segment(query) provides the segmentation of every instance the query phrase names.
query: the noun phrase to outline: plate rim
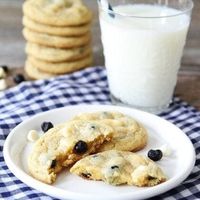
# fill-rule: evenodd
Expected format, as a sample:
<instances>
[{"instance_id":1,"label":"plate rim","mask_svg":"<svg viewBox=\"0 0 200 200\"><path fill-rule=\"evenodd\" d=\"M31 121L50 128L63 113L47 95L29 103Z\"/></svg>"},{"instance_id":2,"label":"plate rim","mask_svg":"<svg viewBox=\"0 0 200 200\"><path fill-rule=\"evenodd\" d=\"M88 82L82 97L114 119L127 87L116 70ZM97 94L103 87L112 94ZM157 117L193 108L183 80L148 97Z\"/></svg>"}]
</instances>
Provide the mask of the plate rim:
<instances>
[{"instance_id":1,"label":"plate rim","mask_svg":"<svg viewBox=\"0 0 200 200\"><path fill-rule=\"evenodd\" d=\"M112 108L117 109L124 110L124 111L137 113L151 117L169 124L178 130L178 131L183 133L183 136L190 146L190 156L191 154L190 161L187 167L184 171L185 173L181 175L183 176L178 178L177 176L173 177L164 183L153 187L146 188L145 195L137 196L137 193L142 191L137 191L120 194L111 194L106 196L106 200L114 199L118 200L124 198L129 199L133 199L133 195L135 195L137 199L143 199L153 197L168 191L179 185L181 183L188 177L192 170L195 164L196 159L196 155L194 147L191 141L187 135L178 127L172 123L156 115L139 110L132 108L112 105L104 104L95 104L91 105L87 104L85 105L71 105L59 108L55 108L47 111L36 114L25 120L19 124L13 129L11 131L8 135L4 143L3 149L3 153L4 159L6 164L10 170L17 178L30 187L48 195L59 198L63 198L63 195L55 195L55 193L59 194L65 192L68 198L73 199L80 199L87 200L102 199L102 195L96 198L93 194L83 194L66 190L59 188L54 187L53 185L49 185L39 181L35 179L28 174L14 163L11 158L9 150L9 145L11 141L12 137L17 131L20 127L29 122L48 113L66 109L71 109L81 107L86 107L84 108L93 107L93 109L98 108L110 109ZM148 191L149 195L147 197L146 194ZM23 181L21 180L24 176Z\"/></svg>"}]
</instances>

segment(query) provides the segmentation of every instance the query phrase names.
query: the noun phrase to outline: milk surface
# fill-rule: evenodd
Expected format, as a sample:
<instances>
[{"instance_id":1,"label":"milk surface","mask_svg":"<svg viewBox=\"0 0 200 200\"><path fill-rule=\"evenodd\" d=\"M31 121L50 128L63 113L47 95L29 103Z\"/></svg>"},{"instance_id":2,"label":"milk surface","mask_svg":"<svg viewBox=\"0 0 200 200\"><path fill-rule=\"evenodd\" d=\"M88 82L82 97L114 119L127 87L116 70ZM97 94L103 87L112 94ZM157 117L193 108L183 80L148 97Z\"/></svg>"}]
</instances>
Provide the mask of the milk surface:
<instances>
[{"instance_id":1,"label":"milk surface","mask_svg":"<svg viewBox=\"0 0 200 200\"><path fill-rule=\"evenodd\" d=\"M185 14L180 14L180 11L166 7L151 5L144 5L122 5L114 7L113 10L121 15L117 15L113 18L105 12L100 12L100 21L102 36L102 40L104 49L105 63L107 70L109 85L111 94L116 98L127 104L139 107L145 107L149 108L166 106L170 102L177 79L177 73L179 68L188 29L190 21L190 17ZM138 17L122 17L120 16L136 16Z\"/></svg>"}]
</instances>

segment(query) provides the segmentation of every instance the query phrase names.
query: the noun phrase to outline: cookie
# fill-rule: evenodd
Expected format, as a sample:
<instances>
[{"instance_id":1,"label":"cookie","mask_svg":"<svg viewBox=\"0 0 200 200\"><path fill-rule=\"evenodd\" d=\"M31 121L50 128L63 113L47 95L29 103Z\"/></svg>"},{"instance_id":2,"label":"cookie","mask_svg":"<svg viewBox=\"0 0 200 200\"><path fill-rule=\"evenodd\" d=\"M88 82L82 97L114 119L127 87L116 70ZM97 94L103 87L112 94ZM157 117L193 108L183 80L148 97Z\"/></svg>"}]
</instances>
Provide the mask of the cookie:
<instances>
[{"instance_id":1,"label":"cookie","mask_svg":"<svg viewBox=\"0 0 200 200\"><path fill-rule=\"evenodd\" d=\"M38 23L56 26L72 26L86 24L90 22L92 18L92 14L90 10L84 5L83 4L81 0L33 0L29 0L24 2L23 7L23 11L25 16L27 16L34 21L38 22Z\"/></svg>"},{"instance_id":2,"label":"cookie","mask_svg":"<svg viewBox=\"0 0 200 200\"><path fill-rule=\"evenodd\" d=\"M51 47L62 48L70 48L83 46L88 44L91 40L91 34L89 33L87 33L78 37L67 37L55 36L43 33L36 32L26 28L23 29L23 34L26 40L30 42L34 43Z\"/></svg>"},{"instance_id":3,"label":"cookie","mask_svg":"<svg viewBox=\"0 0 200 200\"><path fill-rule=\"evenodd\" d=\"M43 60L49 62L57 62L70 61L77 60L83 58L92 53L92 49L91 49L90 45L79 47L71 49L63 49L53 48L45 46L40 45L33 43L28 42L26 45L26 49L25 50L27 54L32 56L38 59Z\"/></svg>"},{"instance_id":4,"label":"cookie","mask_svg":"<svg viewBox=\"0 0 200 200\"><path fill-rule=\"evenodd\" d=\"M93 155L88 156L78 161L70 170L70 172L80 176L87 179L96 180L101 180L109 184L114 185L120 185L125 184L137 186L141 187L146 186L154 186L163 182L166 181L166 177L163 172L158 165L146 157L139 155L135 153L123 151L109 150L111 151L107 151Z\"/></svg>"},{"instance_id":5,"label":"cookie","mask_svg":"<svg viewBox=\"0 0 200 200\"><path fill-rule=\"evenodd\" d=\"M27 60L25 64L25 71L28 76L33 79L45 79L50 78L55 76L55 74L52 74L40 71L39 69L35 67Z\"/></svg>"},{"instance_id":6,"label":"cookie","mask_svg":"<svg viewBox=\"0 0 200 200\"><path fill-rule=\"evenodd\" d=\"M45 33L50 35L65 36L78 36L83 35L90 31L91 24L90 23L78 26L70 26L62 27L46 25L38 23L32 20L25 16L23 18L23 25L31 30L35 31L36 32Z\"/></svg>"},{"instance_id":7,"label":"cookie","mask_svg":"<svg viewBox=\"0 0 200 200\"><path fill-rule=\"evenodd\" d=\"M113 130L111 127L107 126L95 121L84 121L79 120L71 122L62 124L55 126L47 131L44 135L39 138L35 143L31 153L28 158L28 168L31 175L37 179L41 181L49 184L53 183L56 179L57 174L64 168L62 167L67 167L74 163L78 160L90 154L95 152L104 141L109 141L112 136Z\"/></svg>"},{"instance_id":8,"label":"cookie","mask_svg":"<svg viewBox=\"0 0 200 200\"><path fill-rule=\"evenodd\" d=\"M73 61L58 63L53 63L47 62L37 59L32 56L29 56L28 59L32 64L42 71L49 73L57 74L70 73L81 69L87 67L91 65L92 61L92 55L88 55L87 57L80 59L82 60Z\"/></svg>"},{"instance_id":9,"label":"cookie","mask_svg":"<svg viewBox=\"0 0 200 200\"><path fill-rule=\"evenodd\" d=\"M74 117L75 120L79 119L84 120L96 120L102 123L106 124L110 126L114 129L114 134L112 139L109 143L105 143L100 147L99 151L104 151L113 149L127 151L137 151L142 149L146 146L148 138L147 133L145 129L142 125L132 118L131 117L118 112L96 112L94 113L86 113L80 114Z\"/></svg>"}]
</instances>

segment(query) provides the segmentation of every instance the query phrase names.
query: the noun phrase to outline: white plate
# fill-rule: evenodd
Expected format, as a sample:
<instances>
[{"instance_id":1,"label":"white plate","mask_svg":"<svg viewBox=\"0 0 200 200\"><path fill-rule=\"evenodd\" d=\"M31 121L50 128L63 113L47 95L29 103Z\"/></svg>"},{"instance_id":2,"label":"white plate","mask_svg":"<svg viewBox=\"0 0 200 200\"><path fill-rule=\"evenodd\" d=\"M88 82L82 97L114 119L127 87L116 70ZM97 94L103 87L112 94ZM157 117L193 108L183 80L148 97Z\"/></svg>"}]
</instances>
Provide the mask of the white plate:
<instances>
[{"instance_id":1,"label":"white plate","mask_svg":"<svg viewBox=\"0 0 200 200\"><path fill-rule=\"evenodd\" d=\"M71 106L53 110L39 114L23 122L14 129L11 132L7 138L4 147L4 158L9 168L15 176L28 185L44 193L61 199L82 200L100 200L104 199L109 200L135 200L148 198L165 192L179 185L190 173L194 166L195 160L195 152L192 144L186 135L178 128L165 120L151 114L129 108L104 105L95 105L91 106ZM91 112L95 111L118 111L133 117L143 124L149 132L149 139L147 147L138 153L146 155L150 148L157 148L164 144L169 145L172 150L172 155L168 157L163 157L163 159L156 163L161 167L168 177L167 181L159 185L152 187L141 188L132 186L111 186L101 182L85 180L77 176L67 173L67 171L62 172L54 185L48 185L36 180L29 175L26 164L27 158L32 146L31 142L27 142L27 134L29 130L34 129L39 131L41 123L44 121L50 121L54 124L66 121L75 115L81 112Z\"/></svg>"}]
</instances>

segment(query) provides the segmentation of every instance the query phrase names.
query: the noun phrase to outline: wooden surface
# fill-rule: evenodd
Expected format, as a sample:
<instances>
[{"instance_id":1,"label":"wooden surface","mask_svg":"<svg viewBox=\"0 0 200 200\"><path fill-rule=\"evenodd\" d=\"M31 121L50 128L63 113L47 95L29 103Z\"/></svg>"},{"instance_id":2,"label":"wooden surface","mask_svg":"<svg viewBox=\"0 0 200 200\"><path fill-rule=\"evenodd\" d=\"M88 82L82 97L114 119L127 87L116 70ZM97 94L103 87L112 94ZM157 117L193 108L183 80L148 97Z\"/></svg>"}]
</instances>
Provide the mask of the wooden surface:
<instances>
[{"instance_id":1,"label":"wooden surface","mask_svg":"<svg viewBox=\"0 0 200 200\"><path fill-rule=\"evenodd\" d=\"M25 58L24 48L25 44L21 31L22 31L22 26L21 21L22 15L21 6L24 0L0 0L0 66L5 64L12 68L8 78L8 83L11 88L14 84L11 77L17 73L24 73L23 69ZM199 109L200 109L200 0L194 0L194 7L191 26L188 36L188 38L182 61L182 66L179 75L178 82L175 94ZM104 61L102 51L102 47L100 39L100 32L98 20L98 15L96 1L94 0L85 0L85 3L93 10L94 14L93 28L92 29L93 34L94 60L94 65L104 65Z\"/></svg>"}]
</instances>

